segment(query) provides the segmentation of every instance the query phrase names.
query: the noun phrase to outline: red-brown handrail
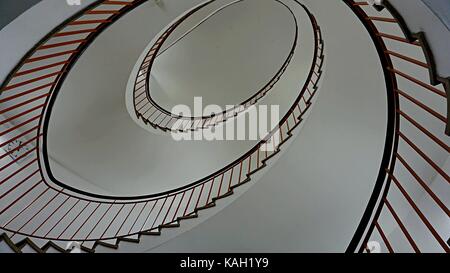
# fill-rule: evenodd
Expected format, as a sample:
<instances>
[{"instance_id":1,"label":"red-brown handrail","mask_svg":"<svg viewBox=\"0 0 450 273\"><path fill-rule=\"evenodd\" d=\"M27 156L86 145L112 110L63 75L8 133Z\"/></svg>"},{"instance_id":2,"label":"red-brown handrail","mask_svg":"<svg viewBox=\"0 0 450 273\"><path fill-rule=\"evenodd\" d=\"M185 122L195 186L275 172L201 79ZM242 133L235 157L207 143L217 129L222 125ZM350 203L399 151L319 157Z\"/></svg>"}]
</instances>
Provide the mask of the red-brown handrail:
<instances>
[{"instance_id":1,"label":"red-brown handrail","mask_svg":"<svg viewBox=\"0 0 450 273\"><path fill-rule=\"evenodd\" d=\"M378 50L384 66L389 97L393 99L392 103L395 122L388 133L393 144L390 161L382 166L385 175L381 175L377 185L378 190L367 210L353 241L350 245L348 251L369 251L367 242L380 240L383 245L382 252L402 252L441 251L449 253L450 249L446 240L450 235L450 226L439 226L436 219L431 219L430 211L440 219L449 219L448 199L436 187L450 187L449 170L443 168L439 158L449 158L449 139L443 130L448 122L448 116L440 111L448 107L448 86L442 85L431 72L428 79L410 75L411 71L421 72L435 71L432 56L423 34L414 34L410 33L402 17L388 1L383 1L385 9L377 12L366 2L355 2L351 0L345 0L369 31ZM414 55L414 50L423 50L423 60ZM398 242L403 240L410 247L408 248ZM420 197L425 196L425 200L417 198L417 190ZM414 216L422 224L410 219ZM421 238L428 238L426 244ZM402 37L397 33L403 33ZM398 233L392 231L397 229ZM390 27L386 28L387 23Z\"/></svg>"},{"instance_id":2,"label":"red-brown handrail","mask_svg":"<svg viewBox=\"0 0 450 273\"><path fill-rule=\"evenodd\" d=\"M0 124L15 124L11 128L1 128L0 135L6 139L0 146L4 147L17 141L22 141L0 158L0 184L4 190L0 198L0 227L13 242L24 239L17 245L30 244L39 252L53 246L61 251L67 241L81 241L84 250L91 250L99 244L114 245L121 240L137 240L141 234L158 234L162 228L177 226L180 220L196 217L198 211L214 206L217 200L232 195L233 189L250 181L251 175L266 166L266 161L279 152L279 147L291 137L291 132L301 123L303 116L311 106L322 71L324 48L320 30L313 15L308 12L314 32L315 51L309 75L287 114L280 120L279 127L274 129L258 144L242 156L225 167L205 178L174 190L142 197L113 197L97 195L71 188L58 181L51 175L46 148L48 124L53 104L65 78L82 53L104 29L134 8L145 2L140 0L127 1L98 1L67 20L48 35L25 56L0 87L1 112L9 116ZM275 135L279 135L282 141L269 152L261 152L261 147L266 144L275 145Z\"/></svg>"},{"instance_id":3,"label":"red-brown handrail","mask_svg":"<svg viewBox=\"0 0 450 273\"><path fill-rule=\"evenodd\" d=\"M146 124L164 131L175 131L182 132L191 130L192 131L203 129L214 126L240 114L266 96L266 95L276 84L281 78L288 67L294 55L297 46L298 34L298 22L293 12L287 5L280 1L274 0L280 3L288 9L293 18L295 26L295 33L292 47L284 63L268 83L246 100L235 106L220 113L215 113L211 115L198 117L176 115L166 110L152 99L150 85L150 77L154 62L165 42L176 29L180 25L187 19L216 0L205 2L205 3L187 13L171 25L163 32L150 49L141 64L135 80L133 92L133 103L136 116ZM175 124L180 125L175 128Z\"/></svg>"},{"instance_id":4,"label":"red-brown handrail","mask_svg":"<svg viewBox=\"0 0 450 273\"><path fill-rule=\"evenodd\" d=\"M120 239L137 240L140 234L157 234L161 228L175 226L180 220L196 217L197 211L213 206L216 200L229 196L235 188L249 181L252 174L265 166L266 161L277 152L260 152L260 146L269 143L274 134L279 134L284 143L290 137L290 133L301 121L302 116L310 107L321 73L323 50L321 32L314 18L310 13L316 37L315 57L310 75L297 100L286 116L281 120L279 129L271 132L266 139L242 157L228 166L206 178L177 190L136 200L116 199L89 196L49 181L45 168L45 153L41 155L41 144L45 145L46 115L65 77L85 48L107 27L129 11L146 1L98 1L71 18L53 31L24 57L0 88L1 113L8 116L0 121L2 142L0 148L15 144L0 159L1 188L0 226L10 238L15 241L25 238L23 242L32 244L29 237L39 246L31 245L39 251L51 246L63 250L60 243L73 240L82 241L87 251L99 244L116 244ZM369 241L380 239L386 252L409 251L419 252L424 251L420 237L428 236L430 242L434 242L438 251L450 252L446 240L449 230L438 226L411 190L421 190L430 198L427 204L444 217L450 217L447 199L431 185L434 173L442 187L448 187L450 183L448 172L434 156L437 151L448 156L449 151L448 138L441 129L449 119L441 111L446 105L448 92L441 86L434 86L402 69L407 63L409 68L432 70L433 64L409 54L409 50L426 48L424 39L407 33L402 36L395 32L384 29L382 24L392 24L402 30L407 29L388 1L384 1L388 8L381 14L372 10L367 3L344 0L368 29L380 54L387 81L388 96L391 100L393 119L387 138L391 142L385 154L389 159L382 164L381 173L370 204L349 249L351 251L365 251ZM408 215L415 215L422 225L412 230ZM427 123L428 119L435 119L434 123L444 125L436 128ZM388 230L392 225L400 232L396 235ZM398 239L403 239L410 249L398 244ZM407 213L397 204L402 201L408 209ZM411 93L412 86L424 92ZM82 27L74 31L68 27ZM428 59L431 52L424 52ZM419 169L416 162L422 162Z\"/></svg>"}]
</instances>

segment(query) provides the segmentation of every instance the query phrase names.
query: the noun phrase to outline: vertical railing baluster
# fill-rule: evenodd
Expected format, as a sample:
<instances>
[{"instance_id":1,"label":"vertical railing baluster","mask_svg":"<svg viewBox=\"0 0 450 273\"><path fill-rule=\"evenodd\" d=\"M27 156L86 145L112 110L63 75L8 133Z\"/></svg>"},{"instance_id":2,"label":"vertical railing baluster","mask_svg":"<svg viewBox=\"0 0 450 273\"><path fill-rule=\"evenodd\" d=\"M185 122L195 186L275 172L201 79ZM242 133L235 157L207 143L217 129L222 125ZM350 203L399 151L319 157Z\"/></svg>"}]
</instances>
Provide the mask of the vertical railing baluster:
<instances>
[{"instance_id":1,"label":"vertical railing baluster","mask_svg":"<svg viewBox=\"0 0 450 273\"><path fill-rule=\"evenodd\" d=\"M170 203L170 205L163 219L162 224L163 225L164 225L167 218L169 214L175 200L176 196L177 195L173 195L173 197Z\"/></svg>"},{"instance_id":2,"label":"vertical railing baluster","mask_svg":"<svg viewBox=\"0 0 450 273\"><path fill-rule=\"evenodd\" d=\"M182 195L179 202L175 212L172 218L172 222L175 221L175 220L177 217L178 212L183 201L186 193L186 191L183 191Z\"/></svg>"},{"instance_id":3,"label":"vertical railing baluster","mask_svg":"<svg viewBox=\"0 0 450 273\"><path fill-rule=\"evenodd\" d=\"M153 205L149 213L148 213L146 218L144 222L143 223L142 228L141 226L140 232L144 231L145 226L147 223L147 222L155 207L159 201L161 199L156 199L158 200L154 201Z\"/></svg>"},{"instance_id":4,"label":"vertical railing baluster","mask_svg":"<svg viewBox=\"0 0 450 273\"><path fill-rule=\"evenodd\" d=\"M123 209L125 205L126 204L122 204L122 205L118 211L110 222L104 230L102 234L101 234L99 239L105 238L104 237L105 235L108 230L114 222ZM119 231L118 229L117 233ZM99 222L101 221L100 219Z\"/></svg>"},{"instance_id":5,"label":"vertical railing baluster","mask_svg":"<svg viewBox=\"0 0 450 273\"><path fill-rule=\"evenodd\" d=\"M211 194L215 181L215 176L211 181L210 189L209 190L205 204L205 206L209 205L210 204L210 200Z\"/></svg>"},{"instance_id":6,"label":"vertical railing baluster","mask_svg":"<svg viewBox=\"0 0 450 273\"><path fill-rule=\"evenodd\" d=\"M150 229L151 230L153 230L155 227L155 225L158 219L160 214L161 214L161 212L163 209L167 201L168 197L166 196L164 199L163 203L154 220Z\"/></svg>"},{"instance_id":7,"label":"vertical railing baluster","mask_svg":"<svg viewBox=\"0 0 450 273\"><path fill-rule=\"evenodd\" d=\"M101 203L97 203L97 206L95 208L83 222L78 228L75 232L70 238L72 241L78 233L90 219L93 215L98 209L101 205ZM85 241L83 240L87 238L83 238L82 241Z\"/></svg>"},{"instance_id":8,"label":"vertical railing baluster","mask_svg":"<svg viewBox=\"0 0 450 273\"><path fill-rule=\"evenodd\" d=\"M221 195L221 191L223 183L224 177L224 173L222 173L219 186L218 192L216 198L219 198Z\"/></svg>"},{"instance_id":9,"label":"vertical railing baluster","mask_svg":"<svg viewBox=\"0 0 450 273\"><path fill-rule=\"evenodd\" d=\"M229 176L228 191L232 190L231 189L232 182L234 170L234 165L231 169L230 178Z\"/></svg>"},{"instance_id":10,"label":"vertical railing baluster","mask_svg":"<svg viewBox=\"0 0 450 273\"><path fill-rule=\"evenodd\" d=\"M147 207L148 203L149 202L145 202L145 203L142 207L138 214L133 223L128 231L128 234L131 234L133 229L141 215L144 209Z\"/></svg>"},{"instance_id":11,"label":"vertical railing baluster","mask_svg":"<svg viewBox=\"0 0 450 273\"><path fill-rule=\"evenodd\" d=\"M195 210L198 209L200 200L201 199L205 184L203 183L202 183L199 195L197 201L196 200Z\"/></svg>"},{"instance_id":12,"label":"vertical railing baluster","mask_svg":"<svg viewBox=\"0 0 450 273\"><path fill-rule=\"evenodd\" d=\"M83 208L72 220L64 229L58 236L57 239L60 239L61 237L67 230L78 218L85 210L91 203L92 202L86 202L86 204Z\"/></svg>"},{"instance_id":13,"label":"vertical railing baluster","mask_svg":"<svg viewBox=\"0 0 450 273\"><path fill-rule=\"evenodd\" d=\"M117 237L120 231L123 227L134 210L137 204L138 203L134 203L132 207L128 213L126 217L125 217L114 236L115 237Z\"/></svg>"}]
</instances>

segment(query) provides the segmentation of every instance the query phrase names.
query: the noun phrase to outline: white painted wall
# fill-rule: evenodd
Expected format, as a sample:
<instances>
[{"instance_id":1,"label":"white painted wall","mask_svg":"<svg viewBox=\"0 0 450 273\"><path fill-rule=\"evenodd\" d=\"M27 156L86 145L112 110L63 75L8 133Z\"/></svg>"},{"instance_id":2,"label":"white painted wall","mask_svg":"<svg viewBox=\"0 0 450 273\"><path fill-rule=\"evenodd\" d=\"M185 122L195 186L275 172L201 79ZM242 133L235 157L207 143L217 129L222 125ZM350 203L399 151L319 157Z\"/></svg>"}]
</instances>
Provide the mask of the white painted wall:
<instances>
[{"instance_id":1,"label":"white painted wall","mask_svg":"<svg viewBox=\"0 0 450 273\"><path fill-rule=\"evenodd\" d=\"M448 1L444 0L422 0L422 1L442 22L446 25L449 30L450 28L450 4Z\"/></svg>"},{"instance_id":2,"label":"white painted wall","mask_svg":"<svg viewBox=\"0 0 450 273\"><path fill-rule=\"evenodd\" d=\"M225 109L225 105L236 105L249 98L266 85L284 64L293 46L295 38L295 24L293 16L285 6L275 1L247 0L228 7L214 15L184 38L157 58L152 70L150 82L150 88L152 96L157 103L169 112L175 105L184 104L193 107L193 96L202 96L204 105L213 104L218 104Z\"/></svg>"}]
</instances>

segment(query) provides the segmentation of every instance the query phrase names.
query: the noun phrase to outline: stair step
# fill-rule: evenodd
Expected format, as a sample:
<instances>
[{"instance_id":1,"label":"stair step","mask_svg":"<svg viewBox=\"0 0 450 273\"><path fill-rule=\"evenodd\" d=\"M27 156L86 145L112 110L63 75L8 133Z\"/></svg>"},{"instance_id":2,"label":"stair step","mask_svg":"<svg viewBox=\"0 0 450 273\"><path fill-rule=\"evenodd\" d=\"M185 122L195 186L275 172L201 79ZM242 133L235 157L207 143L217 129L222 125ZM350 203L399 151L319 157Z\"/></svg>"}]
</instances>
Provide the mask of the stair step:
<instances>
[{"instance_id":1,"label":"stair step","mask_svg":"<svg viewBox=\"0 0 450 273\"><path fill-rule=\"evenodd\" d=\"M218 197L213 198L214 202L216 200L219 200L227 197L232 195L233 193L233 191L228 191L228 192L223 195L222 195Z\"/></svg>"},{"instance_id":2,"label":"stair step","mask_svg":"<svg viewBox=\"0 0 450 273\"><path fill-rule=\"evenodd\" d=\"M23 239L23 240L16 244L18 248L23 252L21 253L43 253L44 251L36 245L33 241L28 238Z\"/></svg>"},{"instance_id":3,"label":"stair step","mask_svg":"<svg viewBox=\"0 0 450 273\"><path fill-rule=\"evenodd\" d=\"M33 238L29 238L29 240L33 242L39 249L43 249L43 247L47 245L49 241L48 239Z\"/></svg>"},{"instance_id":4,"label":"stair step","mask_svg":"<svg viewBox=\"0 0 450 273\"><path fill-rule=\"evenodd\" d=\"M36 249L30 245L28 244L24 244L21 248L21 252L24 253L42 253L42 251Z\"/></svg>"},{"instance_id":5,"label":"stair step","mask_svg":"<svg viewBox=\"0 0 450 273\"><path fill-rule=\"evenodd\" d=\"M250 172L248 175L251 176L256 173L260 171L261 170L266 167L266 164L262 164L259 166L260 167Z\"/></svg>"},{"instance_id":6,"label":"stair step","mask_svg":"<svg viewBox=\"0 0 450 273\"><path fill-rule=\"evenodd\" d=\"M41 249L46 253L65 253L66 251L63 245L65 246L65 243L60 243L60 245L57 245L59 244L52 242L54 241L50 241Z\"/></svg>"},{"instance_id":7,"label":"stair step","mask_svg":"<svg viewBox=\"0 0 450 273\"><path fill-rule=\"evenodd\" d=\"M94 251L94 246L95 246L97 242L95 241L86 241L84 242L83 242L81 246L81 250L89 253L93 253Z\"/></svg>"},{"instance_id":8,"label":"stair step","mask_svg":"<svg viewBox=\"0 0 450 273\"><path fill-rule=\"evenodd\" d=\"M276 156L279 152L279 150L277 149L274 151L269 155L268 156L265 160L266 161L267 161Z\"/></svg>"},{"instance_id":9,"label":"stair step","mask_svg":"<svg viewBox=\"0 0 450 273\"><path fill-rule=\"evenodd\" d=\"M10 239L16 246L21 242L26 239L26 236L19 234L9 234L8 236Z\"/></svg>"},{"instance_id":10,"label":"stair step","mask_svg":"<svg viewBox=\"0 0 450 273\"><path fill-rule=\"evenodd\" d=\"M123 237L122 237L118 240L128 242L139 243L140 239L139 238L139 234L135 234L135 235Z\"/></svg>"},{"instance_id":11,"label":"stair step","mask_svg":"<svg viewBox=\"0 0 450 273\"><path fill-rule=\"evenodd\" d=\"M251 180L250 178L246 178L246 179L239 183L235 185L231 186L231 189L234 189L239 187L251 181Z\"/></svg>"},{"instance_id":12,"label":"stair step","mask_svg":"<svg viewBox=\"0 0 450 273\"><path fill-rule=\"evenodd\" d=\"M176 228L180 227L180 224L178 223L171 223L173 224L168 224L162 225L161 224L160 229L163 228Z\"/></svg>"},{"instance_id":13,"label":"stair step","mask_svg":"<svg viewBox=\"0 0 450 273\"><path fill-rule=\"evenodd\" d=\"M205 210L216 206L216 204L214 203L210 203L204 206L200 207L197 208L197 211Z\"/></svg>"},{"instance_id":14,"label":"stair step","mask_svg":"<svg viewBox=\"0 0 450 273\"><path fill-rule=\"evenodd\" d=\"M103 240L97 241L95 245L99 245L110 248L116 249L118 248L117 239L111 239L109 240Z\"/></svg>"},{"instance_id":15,"label":"stair step","mask_svg":"<svg viewBox=\"0 0 450 273\"><path fill-rule=\"evenodd\" d=\"M65 241L50 241L47 245L43 247L44 252L46 247L47 248L51 247L61 251L62 252L67 252L67 246L69 242Z\"/></svg>"},{"instance_id":16,"label":"stair step","mask_svg":"<svg viewBox=\"0 0 450 273\"><path fill-rule=\"evenodd\" d=\"M6 234L1 234L0 237L0 253L20 253L21 251L20 249L16 247Z\"/></svg>"},{"instance_id":17,"label":"stair step","mask_svg":"<svg viewBox=\"0 0 450 273\"><path fill-rule=\"evenodd\" d=\"M159 231L144 231L140 233L143 235L156 236L162 235L161 234L161 232Z\"/></svg>"},{"instance_id":18,"label":"stair step","mask_svg":"<svg viewBox=\"0 0 450 273\"><path fill-rule=\"evenodd\" d=\"M195 213L192 214L184 216L178 217L179 220L185 220L198 218L198 215Z\"/></svg>"}]
</instances>

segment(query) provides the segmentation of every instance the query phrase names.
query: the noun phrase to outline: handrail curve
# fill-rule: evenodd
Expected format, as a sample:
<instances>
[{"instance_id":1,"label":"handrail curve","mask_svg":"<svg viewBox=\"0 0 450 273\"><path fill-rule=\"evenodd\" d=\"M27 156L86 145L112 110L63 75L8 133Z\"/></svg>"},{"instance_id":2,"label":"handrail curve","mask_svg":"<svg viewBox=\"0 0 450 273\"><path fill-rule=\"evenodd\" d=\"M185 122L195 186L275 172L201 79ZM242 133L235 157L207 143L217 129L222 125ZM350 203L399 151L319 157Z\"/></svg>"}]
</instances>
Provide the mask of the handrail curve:
<instances>
[{"instance_id":1,"label":"handrail curve","mask_svg":"<svg viewBox=\"0 0 450 273\"><path fill-rule=\"evenodd\" d=\"M297 44L299 32L298 22L292 10L285 4L278 0L274 0L286 7L292 16L295 24L295 33L292 46L283 64L271 79L259 90L250 97L239 104L220 113L215 113L208 116L200 116L200 117L176 115L160 106L151 96L150 81L151 72L155 61L159 53L165 42L176 29L181 24L191 16L216 0L211 0L197 7L186 14L171 25L158 37L153 45L148 51L146 57L144 58L136 75L133 92L133 100L134 110L137 118L142 120L146 124L150 125L154 128L164 131L179 132L194 131L204 129L215 126L237 116L266 96L281 78L288 67L294 55ZM233 4L240 2L236 0Z\"/></svg>"},{"instance_id":2,"label":"handrail curve","mask_svg":"<svg viewBox=\"0 0 450 273\"><path fill-rule=\"evenodd\" d=\"M450 228L438 224L439 220L450 216L450 211L447 206L445 196L440 196L437 184L446 187L450 186L450 178L447 170L441 166L448 160L450 151L448 135L448 126L445 133L441 124L448 125L448 118L442 113L444 108L448 111L448 80L437 77L433 56L423 33L411 33L400 14L387 0L382 1L382 6L377 5L373 10L369 2L363 1L343 0L367 29L378 51L384 70L388 95L388 127L386 148L378 179L373 193L359 226L346 252L371 252L369 241L381 241L384 252L421 252L421 248L450 253L449 245L445 240L450 234ZM411 69L418 71L414 75L420 75L420 71L426 71L429 75L427 79L412 75ZM422 224L413 228L411 217L417 217ZM401 240L406 240L409 249L399 244ZM439 216L426 215L424 208ZM421 51L425 55L421 58L417 50ZM416 196L424 196L430 199L420 199ZM425 242L420 239L426 237L430 238ZM393 229L397 229L399 233L394 233Z\"/></svg>"},{"instance_id":3,"label":"handrail curve","mask_svg":"<svg viewBox=\"0 0 450 273\"><path fill-rule=\"evenodd\" d=\"M30 117L10 128L3 128L0 134L9 140L0 144L3 148L26 135L30 138L25 142L20 142L7 153L1 156L3 160L14 153L15 159L0 167L2 178L0 185L8 188L0 195L0 201L7 197L13 200L0 208L1 225L4 232L0 237L18 253L26 244L40 253L52 248L65 252L64 243L70 241L80 241L84 251L94 251L96 246L100 245L117 248L120 241L138 242L141 235L159 235L162 229L176 227L183 220L198 217L198 211L214 206L216 201L232 194L234 189L250 181L252 174L264 167L267 161L279 151L279 145L273 153L261 153L259 147L210 177L172 192L139 200L109 199L84 195L63 187L46 184L41 157L28 157L39 153L39 144L45 136L40 119L46 113L51 94L57 91L70 68L83 51L104 28L144 1L97 1L54 31L25 56L0 88L1 114L14 113L0 122L1 127L18 118ZM445 240L449 234L448 227L439 226L422 207L429 204L443 217L450 218L450 212L442 195L432 186L437 183L446 188L450 185L449 171L441 167L450 150L448 136L441 129L441 123L448 125L448 82L436 76L433 59L424 35L410 33L402 22L401 15L390 6L388 1L383 1L385 9L371 9L367 1L343 0L367 29L379 54L385 76L388 101L388 126L384 156L374 191L358 228L348 248L348 252L370 252L369 244L370 240L381 240L385 252L405 251L392 231L385 228L393 225L409 247L406 251L422 252L425 246L421 238L428 236L428 243L435 243L435 250L450 252L448 244ZM303 116L310 108L322 71L324 47L320 29L313 15L307 10L315 30L315 57L312 70L293 107L280 122L279 130L273 131L260 145L267 145L275 134L280 134L283 144L291 137L291 133L301 122ZM117 11L102 14L108 17L96 21L100 26L82 30L63 31L67 25L89 25L95 22L77 19L87 13L101 15L95 8L102 4L120 6ZM64 37L81 34L88 33L88 37L62 42L51 42L53 35ZM405 66L426 70L430 76L425 80L404 70ZM25 65L68 55L68 60L32 67ZM34 54L38 52L76 44L76 49L68 49L58 53ZM412 230L409 218L413 214L423 225ZM383 24L395 26L405 34L399 36L397 31L387 32ZM424 52L423 59L408 53L416 48ZM428 199L428 203L418 200L416 192L420 190ZM41 72L55 67L61 70L46 74ZM29 210L31 217L20 219L23 214ZM38 72L42 73L20 81L22 76L33 75ZM30 193L34 193L33 198L21 203ZM31 99L23 99L28 94L37 94ZM29 107L24 111L15 111L24 106ZM405 205L401 208L398 196ZM20 89L35 84L31 89ZM24 133L13 134L24 128ZM54 79L44 84L40 81ZM22 99L14 104L9 104L17 99ZM443 113L444 107L447 111L447 118ZM16 209L11 215L10 208ZM20 160L21 166L15 166Z\"/></svg>"},{"instance_id":4,"label":"handrail curve","mask_svg":"<svg viewBox=\"0 0 450 273\"><path fill-rule=\"evenodd\" d=\"M0 238L19 251L27 245L41 253L51 248L63 251L67 242L78 241L82 243L82 249L91 252L99 245L116 247L120 241L138 242L141 235L159 235L162 229L179 226L180 221L197 217L198 211L215 206L216 201L233 194L233 189L249 182L253 174L266 166L266 162L280 152L280 147L292 137L292 132L303 120L304 115L310 108L321 77L324 60L324 48L320 29L313 15L302 5L309 17L314 34L314 54L310 71L304 84L291 108L270 133L252 149L238 159L208 177L171 191L139 197L114 197L97 195L80 191L55 181L50 172L46 143L51 109L67 75L84 51L104 29L147 0L114 1L101 0L87 7L66 21L49 34L27 54L10 74L0 89L1 114L9 114L7 118L0 121L0 126L21 120L9 128L1 128L0 135L8 140L0 144L3 148L20 141L0 158L1 162L0 172L2 179L0 183L4 190L0 196L0 200L5 201L0 208L0 228L4 233ZM273 140L277 134L281 140L272 151L260 152L263 145L275 145Z\"/></svg>"}]
</instances>

